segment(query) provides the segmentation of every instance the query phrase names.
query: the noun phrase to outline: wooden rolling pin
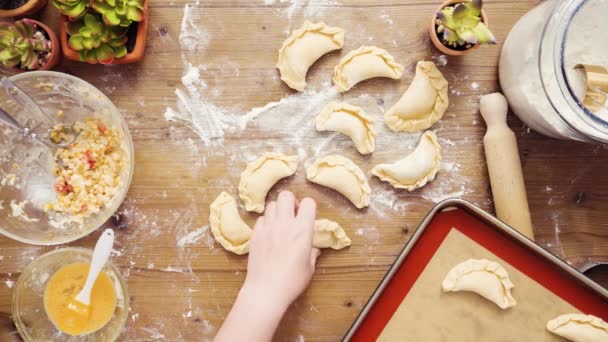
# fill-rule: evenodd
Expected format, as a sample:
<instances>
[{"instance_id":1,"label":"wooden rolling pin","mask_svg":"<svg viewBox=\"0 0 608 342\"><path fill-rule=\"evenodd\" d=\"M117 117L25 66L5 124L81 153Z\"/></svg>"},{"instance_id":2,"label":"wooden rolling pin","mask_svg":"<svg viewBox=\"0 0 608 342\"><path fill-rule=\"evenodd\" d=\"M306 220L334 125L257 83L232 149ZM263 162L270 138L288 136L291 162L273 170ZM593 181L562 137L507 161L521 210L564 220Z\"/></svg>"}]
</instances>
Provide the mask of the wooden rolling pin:
<instances>
[{"instance_id":1,"label":"wooden rolling pin","mask_svg":"<svg viewBox=\"0 0 608 342\"><path fill-rule=\"evenodd\" d=\"M481 96L480 110L487 126L487 132L483 139L490 180L497 217L529 238L534 239L532 226L519 154L515 135L507 125L506 120L508 105L504 96L498 93Z\"/></svg>"}]
</instances>

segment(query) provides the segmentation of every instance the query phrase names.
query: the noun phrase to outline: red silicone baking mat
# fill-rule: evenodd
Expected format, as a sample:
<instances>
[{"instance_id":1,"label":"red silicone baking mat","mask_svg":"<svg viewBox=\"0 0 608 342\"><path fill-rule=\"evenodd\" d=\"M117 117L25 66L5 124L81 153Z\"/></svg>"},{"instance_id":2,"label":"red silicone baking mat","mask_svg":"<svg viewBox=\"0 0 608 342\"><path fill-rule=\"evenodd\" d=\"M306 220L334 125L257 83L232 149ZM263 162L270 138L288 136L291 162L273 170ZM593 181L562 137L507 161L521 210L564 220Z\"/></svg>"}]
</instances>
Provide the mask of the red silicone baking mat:
<instances>
[{"instance_id":1,"label":"red silicone baking mat","mask_svg":"<svg viewBox=\"0 0 608 342\"><path fill-rule=\"evenodd\" d=\"M542 289L550 296L558 296L560 302L577 309L581 312L595 315L608 321L608 299L605 294L591 288L588 280L581 281L581 275L568 266L549 257L536 245L528 246L514 238L512 230L504 225L502 229L461 207L453 210L438 212L427 225L421 227L422 232L398 267L392 274L391 280L385 277L383 290L376 298L373 304L369 303L347 335L353 341L376 341L421 276L444 242L447 236L457 234L477 245L481 246L494 255L502 262L508 264L509 268L520 272L538 288ZM520 319L526 321L526 315L534 316L534 310L522 313ZM421 305L431 307L438 304L429 302L418 306L419 311ZM450 322L442 322L437 324L450 324ZM480 310L472 310L473 315ZM454 255L465 255L454 252ZM465 261L454 259L454 262ZM432 284L438 288L440 284ZM549 299L548 303L555 302Z\"/></svg>"}]
</instances>

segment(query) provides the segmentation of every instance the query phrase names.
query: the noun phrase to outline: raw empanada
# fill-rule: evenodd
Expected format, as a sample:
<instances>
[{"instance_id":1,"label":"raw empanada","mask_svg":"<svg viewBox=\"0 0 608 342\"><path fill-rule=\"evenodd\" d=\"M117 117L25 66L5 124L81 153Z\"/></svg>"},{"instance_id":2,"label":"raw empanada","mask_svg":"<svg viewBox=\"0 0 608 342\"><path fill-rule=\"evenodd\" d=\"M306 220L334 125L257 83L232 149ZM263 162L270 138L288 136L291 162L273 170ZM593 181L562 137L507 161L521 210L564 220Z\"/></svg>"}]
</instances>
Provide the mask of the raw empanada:
<instances>
[{"instance_id":1,"label":"raw empanada","mask_svg":"<svg viewBox=\"0 0 608 342\"><path fill-rule=\"evenodd\" d=\"M363 208L369 206L370 202L371 189L365 176L361 169L349 159L339 155L330 155L318 159L311 165L307 168L306 175L308 180L315 183L331 188L339 192L347 198L358 208Z\"/></svg>"},{"instance_id":2,"label":"raw empanada","mask_svg":"<svg viewBox=\"0 0 608 342\"><path fill-rule=\"evenodd\" d=\"M236 200L226 192L222 192L210 206L210 227L216 241L220 243L226 250L233 252L239 255L247 254L249 251L249 244L252 234L252 230L241 218L238 211Z\"/></svg>"},{"instance_id":3,"label":"raw empanada","mask_svg":"<svg viewBox=\"0 0 608 342\"><path fill-rule=\"evenodd\" d=\"M448 82L437 68L433 62L427 61L421 61L417 63L416 74L411 84L398 102L386 112L384 117L386 125L392 130L396 132L415 132L424 130L429 128L442 118L449 104L448 91Z\"/></svg>"},{"instance_id":4,"label":"raw empanada","mask_svg":"<svg viewBox=\"0 0 608 342\"><path fill-rule=\"evenodd\" d=\"M289 37L285 40L279 51L279 55L277 65L281 75L281 79L291 88L302 92L306 86L306 74L311 65L322 56L327 53L334 50L341 49L344 43L344 30L340 28L327 26L325 23L313 23L306 21L300 29L293 31Z\"/></svg>"},{"instance_id":5,"label":"raw empanada","mask_svg":"<svg viewBox=\"0 0 608 342\"><path fill-rule=\"evenodd\" d=\"M375 148L375 143L376 133L374 129L374 120L367 116L361 108L347 103L332 102L326 105L316 119L316 129L319 131L335 131L346 135L350 137L358 151L362 154L368 154L374 152Z\"/></svg>"},{"instance_id":6,"label":"raw empanada","mask_svg":"<svg viewBox=\"0 0 608 342\"><path fill-rule=\"evenodd\" d=\"M344 248L351 245L351 241L341 226L336 222L325 219L320 219L315 221L313 241L313 246L317 248L331 248L337 250Z\"/></svg>"},{"instance_id":7,"label":"raw empanada","mask_svg":"<svg viewBox=\"0 0 608 342\"><path fill-rule=\"evenodd\" d=\"M600 318L595 316L575 313L570 314L564 314L552 320L547 323L547 328L550 332L575 342L604 342L608 341L608 324Z\"/></svg>"},{"instance_id":8,"label":"raw empanada","mask_svg":"<svg viewBox=\"0 0 608 342\"><path fill-rule=\"evenodd\" d=\"M484 259L470 259L457 265L450 270L446 276L442 284L443 291L447 292L454 291L469 291L474 292L487 299L493 302L502 309L506 309L515 306L516 302L511 294L511 290L514 286L510 279L506 270L499 263Z\"/></svg>"},{"instance_id":9,"label":"raw empanada","mask_svg":"<svg viewBox=\"0 0 608 342\"><path fill-rule=\"evenodd\" d=\"M252 211L262 213L265 207L265 199L268 192L276 182L283 178L293 175L296 171L298 165L299 159L297 155L287 156L279 153L267 152L247 165L246 169L241 174L239 186L239 196L245 205L247 211Z\"/></svg>"},{"instance_id":10,"label":"raw empanada","mask_svg":"<svg viewBox=\"0 0 608 342\"><path fill-rule=\"evenodd\" d=\"M415 150L404 158L392 164L382 164L378 165L372 169L372 174L384 181L389 182L393 187L410 191L421 187L434 179L440 167L441 157L441 148L434 133L429 130L423 134L419 143Z\"/></svg>"},{"instance_id":11,"label":"raw empanada","mask_svg":"<svg viewBox=\"0 0 608 342\"><path fill-rule=\"evenodd\" d=\"M403 74L404 67L397 63L393 57L386 51L374 46L363 46L358 49L352 51L345 56L334 69L333 81L339 92L346 92L359 82L372 78L379 77L386 77L394 79L400 79Z\"/></svg>"}]
</instances>

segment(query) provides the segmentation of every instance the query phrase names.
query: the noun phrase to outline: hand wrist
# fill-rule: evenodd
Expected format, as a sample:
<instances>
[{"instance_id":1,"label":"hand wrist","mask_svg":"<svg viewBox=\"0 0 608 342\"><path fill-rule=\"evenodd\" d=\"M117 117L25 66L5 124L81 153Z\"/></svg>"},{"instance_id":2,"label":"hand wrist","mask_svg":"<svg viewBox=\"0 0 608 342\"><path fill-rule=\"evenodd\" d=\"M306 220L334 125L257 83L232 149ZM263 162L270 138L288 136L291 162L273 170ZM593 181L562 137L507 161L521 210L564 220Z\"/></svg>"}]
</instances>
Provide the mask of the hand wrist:
<instances>
[{"instance_id":1,"label":"hand wrist","mask_svg":"<svg viewBox=\"0 0 608 342\"><path fill-rule=\"evenodd\" d=\"M291 303L286 300L281 294L271 290L266 286L257 286L246 281L239 292L237 300L238 300L264 311L263 313L266 314L271 315L271 317L277 316L281 317L285 312Z\"/></svg>"}]
</instances>

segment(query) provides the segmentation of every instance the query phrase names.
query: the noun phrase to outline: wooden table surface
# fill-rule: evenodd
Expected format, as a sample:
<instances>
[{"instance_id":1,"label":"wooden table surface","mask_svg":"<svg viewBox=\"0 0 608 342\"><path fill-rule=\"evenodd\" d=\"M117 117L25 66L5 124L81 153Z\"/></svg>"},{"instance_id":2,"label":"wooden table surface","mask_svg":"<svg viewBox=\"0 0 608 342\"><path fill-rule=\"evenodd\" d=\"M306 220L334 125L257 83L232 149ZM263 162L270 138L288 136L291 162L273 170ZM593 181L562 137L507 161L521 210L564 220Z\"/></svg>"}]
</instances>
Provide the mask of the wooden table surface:
<instances>
[{"instance_id":1,"label":"wooden table surface","mask_svg":"<svg viewBox=\"0 0 608 342\"><path fill-rule=\"evenodd\" d=\"M293 94L278 78L274 65L279 47L289 31L300 26L304 19L323 21L347 29L345 49L322 58L309 72L309 87L320 94L330 80L332 69L342 55L361 44L377 45L390 51L407 69L402 81L375 80L361 85L346 96L362 103L382 127L380 110L387 109L410 84L416 61L423 59L441 60L439 52L432 48L426 29L428 20L438 1L315 0L303 1L246 0L189 2L150 0L150 27L145 61L135 65L105 66L66 62L56 69L81 77L104 91L124 114L135 143L135 173L128 196L120 211L127 226L117 229L117 246L112 261L119 266L128 283L131 305L129 318L121 339L127 341L172 340L210 340L228 312L245 276L247 259L230 254L214 243L207 229L209 204L223 189L235 195L239 175L247 161L263 151L275 149L285 152L298 152L308 164L318 153L339 152L353 158L367 173L375 163L397 159L415 146L415 141L382 130L377 151L371 158L358 157L346 139L317 134L311 125L314 114L302 124L312 128L296 140L288 129L304 106L290 97L277 106L288 105L265 118L263 114L245 129L227 130L221 139L204 142L195 122L167 120L166 111L181 112L175 91L184 88L182 77L191 64L200 71L200 82L187 95L203 97L196 105L238 114ZM467 57L449 59L441 69L450 83L450 107L444 119L435 127L444 149L443 170L430 186L410 193L396 192L376 179L369 179L375 195L370 209L358 211L335 193L306 183L302 166L295 177L280 182L269 195L274 199L279 189L289 189L301 196L313 196L319 203L319 216L340 221L354 242L348 250L323 252L310 288L290 309L276 335L276 341L336 341L344 334L422 218L436 201L454 194L491 211L492 202L481 140L486 128L478 112L479 95L499 90L496 67L501 45L484 47ZM594 262L608 262L608 149L604 146L550 139L530 131L513 115L508 121L518 137L536 238L542 246L581 269ZM24 267L38 256L57 247L29 246L0 236L0 333L17 338L10 318L12 288ZM517 19L540 1L515 0L511 1L489 0L484 3L493 30L501 43ZM57 29L58 21L56 11L49 5L41 18ZM99 231L68 245L93 247ZM606 271L593 271L594 277L606 283ZM256 217L242 214L250 224Z\"/></svg>"}]
</instances>

